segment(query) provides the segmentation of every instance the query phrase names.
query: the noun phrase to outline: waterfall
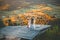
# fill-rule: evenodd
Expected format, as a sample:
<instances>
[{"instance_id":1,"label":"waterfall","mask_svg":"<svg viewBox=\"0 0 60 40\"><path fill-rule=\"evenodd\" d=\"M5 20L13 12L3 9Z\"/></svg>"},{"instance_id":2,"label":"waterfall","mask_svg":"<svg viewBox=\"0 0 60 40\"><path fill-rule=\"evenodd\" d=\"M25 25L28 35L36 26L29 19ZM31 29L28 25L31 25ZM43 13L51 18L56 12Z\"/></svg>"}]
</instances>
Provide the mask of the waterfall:
<instances>
[{"instance_id":1,"label":"waterfall","mask_svg":"<svg viewBox=\"0 0 60 40\"><path fill-rule=\"evenodd\" d=\"M35 18L32 18L28 20L28 26L27 27L31 29L35 29Z\"/></svg>"}]
</instances>

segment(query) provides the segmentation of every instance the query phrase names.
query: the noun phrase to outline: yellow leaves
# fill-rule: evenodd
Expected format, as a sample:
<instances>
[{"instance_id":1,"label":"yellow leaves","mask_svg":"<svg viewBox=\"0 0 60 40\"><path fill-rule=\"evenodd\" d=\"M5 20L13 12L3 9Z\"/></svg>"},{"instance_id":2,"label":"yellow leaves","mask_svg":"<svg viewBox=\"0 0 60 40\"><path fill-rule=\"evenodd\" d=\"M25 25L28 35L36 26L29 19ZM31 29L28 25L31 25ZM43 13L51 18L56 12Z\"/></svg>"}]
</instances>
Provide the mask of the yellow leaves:
<instances>
[{"instance_id":1,"label":"yellow leaves","mask_svg":"<svg viewBox=\"0 0 60 40\"><path fill-rule=\"evenodd\" d=\"M28 18L31 19L32 17L36 18L36 24L47 24L48 22L49 21L53 19L48 15L44 13L45 9L46 11L50 11L54 10L50 7L45 7L47 6L40 4L42 5L37 5L37 9L31 9L29 12L27 9L27 12L23 14L17 14L17 15L10 18L13 24L13 22L16 22L16 20L21 20L18 22L23 22L24 25L27 25L28 23ZM4 8L3 6L3 9L8 8L6 7L10 5L8 5ZM16 12L14 9L13 13L15 14ZM19 6L18 8L20 8ZM17 18L18 17L20 18ZM39 17L39 18L38 19L38 17Z\"/></svg>"},{"instance_id":2,"label":"yellow leaves","mask_svg":"<svg viewBox=\"0 0 60 40\"><path fill-rule=\"evenodd\" d=\"M51 11L53 9L50 7L45 7L41 9L42 11L47 10L47 11Z\"/></svg>"},{"instance_id":3,"label":"yellow leaves","mask_svg":"<svg viewBox=\"0 0 60 40\"><path fill-rule=\"evenodd\" d=\"M30 11L26 10L31 13L36 13L41 12L39 13L43 12L44 13L46 11L52 11L54 9L50 7L45 5L46 4L42 4L40 5L35 5L32 9L28 10Z\"/></svg>"},{"instance_id":4,"label":"yellow leaves","mask_svg":"<svg viewBox=\"0 0 60 40\"><path fill-rule=\"evenodd\" d=\"M5 4L5 5L0 6L0 10L7 10L8 9L10 5L9 4Z\"/></svg>"},{"instance_id":5,"label":"yellow leaves","mask_svg":"<svg viewBox=\"0 0 60 40\"><path fill-rule=\"evenodd\" d=\"M15 22L16 21L16 17L12 17L10 18L12 22Z\"/></svg>"},{"instance_id":6,"label":"yellow leaves","mask_svg":"<svg viewBox=\"0 0 60 40\"><path fill-rule=\"evenodd\" d=\"M22 7L17 7L17 9L20 9Z\"/></svg>"},{"instance_id":7,"label":"yellow leaves","mask_svg":"<svg viewBox=\"0 0 60 40\"><path fill-rule=\"evenodd\" d=\"M6 21L10 18L5 18L4 17L3 22L6 26L8 26L8 22Z\"/></svg>"},{"instance_id":8,"label":"yellow leaves","mask_svg":"<svg viewBox=\"0 0 60 40\"><path fill-rule=\"evenodd\" d=\"M20 17L24 14L20 13L22 14L16 14Z\"/></svg>"},{"instance_id":9,"label":"yellow leaves","mask_svg":"<svg viewBox=\"0 0 60 40\"><path fill-rule=\"evenodd\" d=\"M46 4L41 4L39 5L35 5L39 8L43 8L46 7Z\"/></svg>"}]
</instances>

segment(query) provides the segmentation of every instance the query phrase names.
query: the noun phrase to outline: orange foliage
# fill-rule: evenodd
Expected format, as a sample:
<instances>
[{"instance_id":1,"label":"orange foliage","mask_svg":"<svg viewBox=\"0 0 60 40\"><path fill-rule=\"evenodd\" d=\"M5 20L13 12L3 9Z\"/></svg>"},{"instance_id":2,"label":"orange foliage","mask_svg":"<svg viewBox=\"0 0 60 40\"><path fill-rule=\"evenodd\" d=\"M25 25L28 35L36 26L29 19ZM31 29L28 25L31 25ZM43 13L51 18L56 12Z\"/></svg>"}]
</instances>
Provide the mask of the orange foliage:
<instances>
[{"instance_id":1,"label":"orange foliage","mask_svg":"<svg viewBox=\"0 0 60 40\"><path fill-rule=\"evenodd\" d=\"M13 22L16 22L16 20L19 20L19 22L22 22L23 23L23 25L27 25L28 24L28 18L31 19L33 17L36 18L36 24L48 24L49 21L52 20L53 18L51 18L51 16L48 15L49 15L44 13L44 10L51 11L52 9L51 7L43 7L43 5L40 6L40 7L42 7L41 9L33 9L32 10L25 13L25 14L18 14L17 15L10 18L13 24ZM19 18L17 18L18 16ZM39 6L39 5L38 5Z\"/></svg>"},{"instance_id":2,"label":"orange foliage","mask_svg":"<svg viewBox=\"0 0 60 40\"><path fill-rule=\"evenodd\" d=\"M10 5L8 4L4 4L6 5L0 6L0 10L7 10L8 9Z\"/></svg>"}]
</instances>

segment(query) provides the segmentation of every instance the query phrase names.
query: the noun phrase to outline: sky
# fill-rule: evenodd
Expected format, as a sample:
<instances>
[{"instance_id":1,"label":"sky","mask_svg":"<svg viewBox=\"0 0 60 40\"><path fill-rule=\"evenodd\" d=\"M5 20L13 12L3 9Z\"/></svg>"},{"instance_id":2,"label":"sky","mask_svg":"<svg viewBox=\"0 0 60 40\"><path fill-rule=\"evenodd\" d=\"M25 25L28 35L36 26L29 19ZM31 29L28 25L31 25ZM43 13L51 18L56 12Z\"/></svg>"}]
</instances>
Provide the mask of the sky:
<instances>
[{"instance_id":1,"label":"sky","mask_svg":"<svg viewBox=\"0 0 60 40\"><path fill-rule=\"evenodd\" d=\"M47 3L54 5L60 6L60 0L0 0L0 9L4 8L3 9L13 10L21 8L26 7L33 4L39 4L44 3L45 5L45 3L49 4Z\"/></svg>"}]
</instances>

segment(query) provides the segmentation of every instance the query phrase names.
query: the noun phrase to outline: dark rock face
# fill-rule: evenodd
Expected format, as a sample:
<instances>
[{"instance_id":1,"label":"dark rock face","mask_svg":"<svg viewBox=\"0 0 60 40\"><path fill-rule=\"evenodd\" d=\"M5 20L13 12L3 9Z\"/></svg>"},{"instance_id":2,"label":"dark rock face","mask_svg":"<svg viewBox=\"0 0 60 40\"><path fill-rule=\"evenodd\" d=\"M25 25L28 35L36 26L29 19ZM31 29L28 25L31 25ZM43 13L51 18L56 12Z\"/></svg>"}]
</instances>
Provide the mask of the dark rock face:
<instances>
[{"instance_id":1,"label":"dark rock face","mask_svg":"<svg viewBox=\"0 0 60 40\"><path fill-rule=\"evenodd\" d=\"M0 18L0 28L5 27L5 26L2 20Z\"/></svg>"},{"instance_id":2,"label":"dark rock face","mask_svg":"<svg viewBox=\"0 0 60 40\"><path fill-rule=\"evenodd\" d=\"M49 3L55 5L60 6L60 0L48 0Z\"/></svg>"},{"instance_id":3,"label":"dark rock face","mask_svg":"<svg viewBox=\"0 0 60 40\"><path fill-rule=\"evenodd\" d=\"M54 26L54 25L58 25L60 28L60 18L53 21L51 21L47 24Z\"/></svg>"}]
</instances>

